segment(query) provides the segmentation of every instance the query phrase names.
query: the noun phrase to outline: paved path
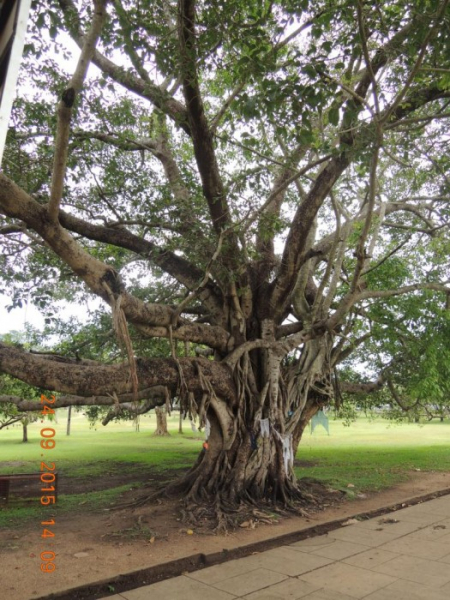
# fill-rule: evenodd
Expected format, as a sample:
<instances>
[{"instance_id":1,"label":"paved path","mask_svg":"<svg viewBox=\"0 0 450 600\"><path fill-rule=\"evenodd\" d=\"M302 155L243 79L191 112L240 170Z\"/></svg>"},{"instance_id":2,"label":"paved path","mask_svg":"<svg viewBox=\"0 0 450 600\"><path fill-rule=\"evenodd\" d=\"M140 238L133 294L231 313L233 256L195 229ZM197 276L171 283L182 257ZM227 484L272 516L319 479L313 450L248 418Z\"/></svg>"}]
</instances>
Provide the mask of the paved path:
<instances>
[{"instance_id":1,"label":"paved path","mask_svg":"<svg viewBox=\"0 0 450 600\"><path fill-rule=\"evenodd\" d=\"M345 526L326 535L312 538L240 559L234 560L151 585L109 597L108 600L231 600L235 598L250 600L352 600L356 599L375 600L450 600L450 495L372 519Z\"/></svg>"}]
</instances>

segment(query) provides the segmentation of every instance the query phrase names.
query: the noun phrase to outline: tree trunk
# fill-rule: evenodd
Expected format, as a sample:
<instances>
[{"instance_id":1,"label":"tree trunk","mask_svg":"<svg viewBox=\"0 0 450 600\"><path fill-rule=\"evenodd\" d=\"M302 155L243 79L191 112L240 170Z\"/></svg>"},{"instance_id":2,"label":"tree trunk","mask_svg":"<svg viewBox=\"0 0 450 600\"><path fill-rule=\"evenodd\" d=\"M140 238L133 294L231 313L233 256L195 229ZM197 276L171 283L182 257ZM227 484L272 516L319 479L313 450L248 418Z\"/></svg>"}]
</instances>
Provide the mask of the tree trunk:
<instances>
[{"instance_id":1,"label":"tree trunk","mask_svg":"<svg viewBox=\"0 0 450 600\"><path fill-rule=\"evenodd\" d=\"M157 422L157 427L153 435L156 436L166 436L170 435L167 428L167 416L166 409L162 407L155 407L155 411Z\"/></svg>"},{"instance_id":2,"label":"tree trunk","mask_svg":"<svg viewBox=\"0 0 450 600\"><path fill-rule=\"evenodd\" d=\"M28 441L28 423L27 421L23 421L22 423L23 431L23 437L22 441L23 443L27 443Z\"/></svg>"},{"instance_id":3,"label":"tree trunk","mask_svg":"<svg viewBox=\"0 0 450 600\"><path fill-rule=\"evenodd\" d=\"M254 363L264 364L263 368L254 372L249 357L244 355L235 371L237 389L242 390L239 404L233 410L212 393L208 400L207 418L210 424L210 434L195 464L182 479L169 486L168 492L182 493L188 507L187 514L196 519L196 506L209 506L218 529L226 529L230 525L235 525L236 508L245 504L254 508L259 507L279 505L285 508L302 511L302 506L309 505L313 500L309 494L305 494L296 478L293 466L295 454L304 431L312 416L330 401L329 390L325 384L330 377L324 375L327 354L318 342L309 342L305 347L299 359L283 365L267 351L261 351L251 358ZM256 388L255 373L262 371L263 376Z\"/></svg>"},{"instance_id":4,"label":"tree trunk","mask_svg":"<svg viewBox=\"0 0 450 600\"><path fill-rule=\"evenodd\" d=\"M70 436L71 424L71 418L72 406L69 406L68 409L67 420L67 424L66 435L69 436Z\"/></svg>"}]
</instances>

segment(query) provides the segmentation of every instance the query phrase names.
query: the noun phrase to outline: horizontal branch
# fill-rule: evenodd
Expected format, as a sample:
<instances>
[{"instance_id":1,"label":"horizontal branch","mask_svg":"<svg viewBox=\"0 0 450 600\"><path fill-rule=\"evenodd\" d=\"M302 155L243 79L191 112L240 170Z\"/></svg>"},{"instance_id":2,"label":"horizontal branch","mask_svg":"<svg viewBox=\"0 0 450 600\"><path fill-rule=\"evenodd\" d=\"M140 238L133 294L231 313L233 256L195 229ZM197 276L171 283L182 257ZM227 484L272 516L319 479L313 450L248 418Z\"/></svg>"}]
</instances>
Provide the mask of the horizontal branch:
<instances>
[{"instance_id":1,"label":"horizontal branch","mask_svg":"<svg viewBox=\"0 0 450 600\"><path fill-rule=\"evenodd\" d=\"M115 418L120 416L123 411L128 411L135 416L147 413L152 409L165 403L165 396L159 394L138 404L135 402L125 402L118 404L116 403L108 412L102 421L102 425L106 426L111 421Z\"/></svg>"},{"instance_id":2,"label":"horizontal branch","mask_svg":"<svg viewBox=\"0 0 450 600\"><path fill-rule=\"evenodd\" d=\"M401 287L396 289L386 290L367 290L362 292L357 295L355 300L356 302L361 300L375 298L386 298L401 295L420 290L431 290L448 294L450 293L450 282L446 282L445 284L433 283L419 283Z\"/></svg>"},{"instance_id":3,"label":"horizontal branch","mask_svg":"<svg viewBox=\"0 0 450 600\"><path fill-rule=\"evenodd\" d=\"M208 325L203 325L199 323L186 323L170 330L170 326L164 327L149 326L144 324L135 326L139 332L149 337L171 339L206 345L223 353L227 351L230 345L233 341L230 335L222 328L218 326Z\"/></svg>"},{"instance_id":4,"label":"horizontal branch","mask_svg":"<svg viewBox=\"0 0 450 600\"><path fill-rule=\"evenodd\" d=\"M345 393L352 394L369 394L378 391L384 387L385 381L383 377L381 377L374 382L362 383L343 381L339 381L339 385L340 391Z\"/></svg>"},{"instance_id":5,"label":"horizontal branch","mask_svg":"<svg viewBox=\"0 0 450 600\"><path fill-rule=\"evenodd\" d=\"M114 402L114 394L130 402L133 398L130 377L130 366L126 363L92 366L58 362L34 355L12 346L0 343L0 373L5 373L41 389L58 392L67 396L63 403L55 406L110 404ZM190 392L197 393L204 393L198 370L201 368L202 376L209 381L216 394L232 405L235 400L235 389L230 369L225 365L200 357L196 358L164 359L136 358L135 363L139 385L137 397L148 397L148 389L157 386L165 386L172 397L178 393L180 382L180 368L183 374L183 383ZM30 405L18 405L21 410L34 410L34 408L23 408Z\"/></svg>"},{"instance_id":6,"label":"horizontal branch","mask_svg":"<svg viewBox=\"0 0 450 600\"><path fill-rule=\"evenodd\" d=\"M332 315L318 326L331 331L338 325L354 305L363 300L370 299L392 297L402 295L421 290L432 290L446 294L450 294L450 282L444 283L418 283L389 290L379 290L351 291L342 298L338 307Z\"/></svg>"}]
</instances>

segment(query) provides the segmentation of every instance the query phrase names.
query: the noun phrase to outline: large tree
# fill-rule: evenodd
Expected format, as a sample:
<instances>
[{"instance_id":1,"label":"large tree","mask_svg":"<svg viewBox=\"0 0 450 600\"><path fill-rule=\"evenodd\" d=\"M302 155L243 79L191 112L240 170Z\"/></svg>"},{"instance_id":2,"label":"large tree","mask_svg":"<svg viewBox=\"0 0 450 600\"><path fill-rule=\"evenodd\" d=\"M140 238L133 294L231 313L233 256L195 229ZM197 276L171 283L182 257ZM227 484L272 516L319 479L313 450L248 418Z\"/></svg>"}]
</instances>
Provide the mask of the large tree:
<instances>
[{"instance_id":1,"label":"large tree","mask_svg":"<svg viewBox=\"0 0 450 600\"><path fill-rule=\"evenodd\" d=\"M450 12L448 0L393 0L382 4L357 0L230 0L110 0L59 0L50 11L33 13L19 95L14 109L0 186L3 287L18 305L26 295L51 314L52 300L94 294L103 301L126 359L107 360L101 351L94 357L83 353L33 354L12 345L0 344L0 371L34 386L57 392L56 406L135 404L137 412L179 398L185 412L209 421L210 437L195 465L172 489L184 492L186 499L213 504L219 516L243 502L275 501L290 505L303 498L291 465L305 426L316 411L330 403L339 385L339 366L380 336L383 327L407 329L408 310L428 314L431 296L436 322L444 320L448 287L448 176L450 97ZM380 361L370 365L372 382L346 384L349 391L380 389L393 367L379 352ZM167 338L171 353L155 358L145 352L155 338ZM68 51L76 42L82 55L71 73ZM22 411L36 409L34 401L8 397Z\"/></svg>"}]
</instances>

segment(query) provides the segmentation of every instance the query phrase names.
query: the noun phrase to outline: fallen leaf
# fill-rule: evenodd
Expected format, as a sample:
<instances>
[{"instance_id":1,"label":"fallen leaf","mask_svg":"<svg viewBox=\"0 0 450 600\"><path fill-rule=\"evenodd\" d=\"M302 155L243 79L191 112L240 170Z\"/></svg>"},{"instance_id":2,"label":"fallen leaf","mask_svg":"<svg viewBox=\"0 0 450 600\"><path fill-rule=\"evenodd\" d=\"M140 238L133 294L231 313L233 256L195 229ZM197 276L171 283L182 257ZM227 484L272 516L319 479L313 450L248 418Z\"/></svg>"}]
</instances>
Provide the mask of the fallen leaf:
<instances>
[{"instance_id":1,"label":"fallen leaf","mask_svg":"<svg viewBox=\"0 0 450 600\"><path fill-rule=\"evenodd\" d=\"M380 524L394 524L400 522L396 519L392 518L384 518L379 521Z\"/></svg>"}]
</instances>

